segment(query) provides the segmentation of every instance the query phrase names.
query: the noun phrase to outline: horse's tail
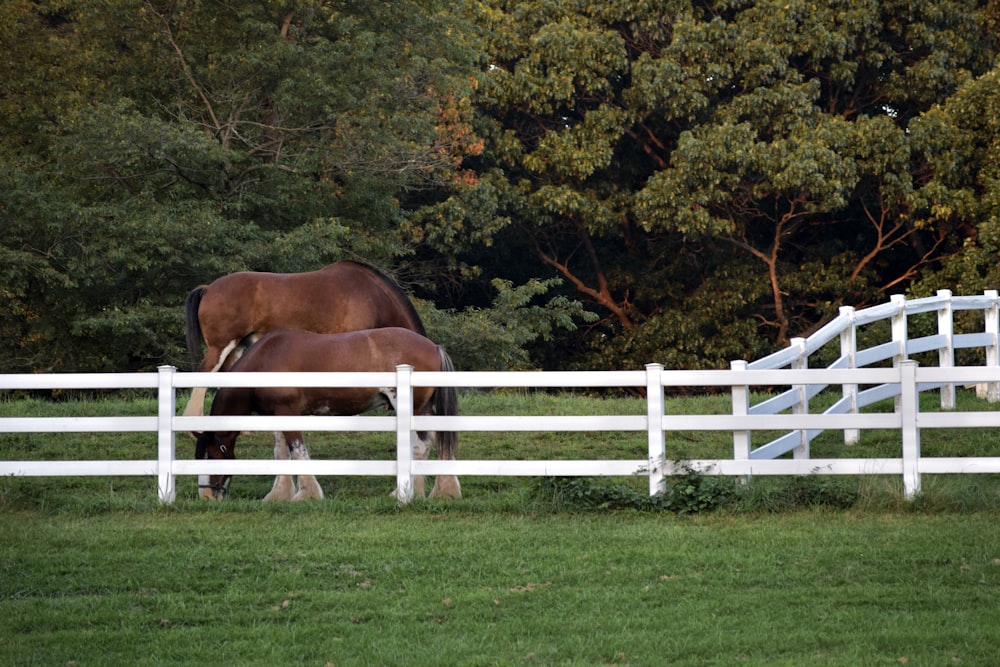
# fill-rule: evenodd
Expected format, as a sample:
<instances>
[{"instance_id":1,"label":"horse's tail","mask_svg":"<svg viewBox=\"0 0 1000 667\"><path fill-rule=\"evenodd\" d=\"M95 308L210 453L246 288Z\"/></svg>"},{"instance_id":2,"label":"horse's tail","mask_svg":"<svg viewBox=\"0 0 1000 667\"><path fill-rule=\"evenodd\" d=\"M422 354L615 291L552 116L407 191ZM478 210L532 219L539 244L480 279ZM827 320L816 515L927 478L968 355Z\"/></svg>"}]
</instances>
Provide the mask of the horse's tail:
<instances>
[{"instance_id":1,"label":"horse's tail","mask_svg":"<svg viewBox=\"0 0 1000 667\"><path fill-rule=\"evenodd\" d=\"M437 415L452 416L458 414L458 406L457 389L453 387L437 387L434 393L433 400L433 412ZM452 460L457 458L458 450L458 442L457 431L438 431L435 438L439 460ZM441 371L453 372L455 368L452 360L444 348L439 346L438 350L441 361Z\"/></svg>"},{"instance_id":2,"label":"horse's tail","mask_svg":"<svg viewBox=\"0 0 1000 667\"><path fill-rule=\"evenodd\" d=\"M200 360L201 346L203 339L202 331L198 315L199 307L207 286L203 285L193 289L186 298L186 344L189 355L195 368L199 368Z\"/></svg>"}]
</instances>

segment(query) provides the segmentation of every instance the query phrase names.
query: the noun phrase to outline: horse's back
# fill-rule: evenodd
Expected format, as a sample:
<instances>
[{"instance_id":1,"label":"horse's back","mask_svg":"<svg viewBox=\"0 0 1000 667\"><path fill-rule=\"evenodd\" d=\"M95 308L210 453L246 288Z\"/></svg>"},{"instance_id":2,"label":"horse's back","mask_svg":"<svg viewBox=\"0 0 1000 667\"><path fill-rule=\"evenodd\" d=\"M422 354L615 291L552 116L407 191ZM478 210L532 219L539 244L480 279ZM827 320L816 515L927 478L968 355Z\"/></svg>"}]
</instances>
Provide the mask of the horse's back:
<instances>
[{"instance_id":1,"label":"horse's back","mask_svg":"<svg viewBox=\"0 0 1000 667\"><path fill-rule=\"evenodd\" d=\"M334 333L393 327L401 327L425 334L423 324L412 303L399 286L384 274L369 265L349 260L344 260L308 274L297 274L313 293L317 303L331 312L339 313L339 322L336 327L323 330L314 329L321 333Z\"/></svg>"},{"instance_id":2,"label":"horse's back","mask_svg":"<svg viewBox=\"0 0 1000 667\"><path fill-rule=\"evenodd\" d=\"M297 329L280 329L269 332L249 348L233 369L235 371L258 372L282 371L287 372L346 372L391 371L401 364L411 365L417 370L440 370L441 360L437 345L422 335L403 327L388 327L334 334L323 334Z\"/></svg>"},{"instance_id":3,"label":"horse's back","mask_svg":"<svg viewBox=\"0 0 1000 667\"><path fill-rule=\"evenodd\" d=\"M409 300L396 285L374 268L352 261L341 261L318 270L298 273L239 272L220 277L206 288L199 310L199 318L207 338L213 329L218 332L217 338L228 340L284 327L327 333L334 333L388 327L402 327L423 333L423 324Z\"/></svg>"}]
</instances>

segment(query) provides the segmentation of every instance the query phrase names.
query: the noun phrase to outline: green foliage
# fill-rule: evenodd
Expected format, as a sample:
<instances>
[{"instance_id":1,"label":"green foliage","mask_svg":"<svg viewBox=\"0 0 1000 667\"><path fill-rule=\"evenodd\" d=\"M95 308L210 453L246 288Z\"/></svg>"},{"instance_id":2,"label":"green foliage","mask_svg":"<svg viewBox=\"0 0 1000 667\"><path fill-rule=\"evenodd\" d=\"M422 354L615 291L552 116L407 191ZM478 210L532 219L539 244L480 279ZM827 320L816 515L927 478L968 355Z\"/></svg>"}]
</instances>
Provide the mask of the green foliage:
<instances>
[{"instance_id":1,"label":"green foliage","mask_svg":"<svg viewBox=\"0 0 1000 667\"><path fill-rule=\"evenodd\" d=\"M758 478L744 484L732 478L712 476L687 468L683 474L668 477L663 491L651 498L645 488L627 482L592 478L557 477L539 478L531 482L529 496L532 501L555 511L584 512L630 510L644 512L669 512L682 517L709 513L751 515L823 508L840 510L861 509L886 509L915 512L965 511L995 504L976 488L943 487L922 495L912 502L904 501L898 489L888 491L860 478L838 478L819 475L783 478Z\"/></svg>"},{"instance_id":2,"label":"green foliage","mask_svg":"<svg viewBox=\"0 0 1000 667\"><path fill-rule=\"evenodd\" d=\"M379 3L258 0L233 6L216 3L85 0L73 3L6 0L0 37L0 253L0 335L13 344L0 348L2 370L125 370L172 362L181 355L180 309L189 288L239 269L302 271L350 256L395 269L428 305L472 334L500 351L462 352L480 367L622 367L657 361L684 368L718 367L770 351L793 335L805 335L846 304L863 307L905 290L924 295L945 286L963 294L995 287L1000 233L1000 177L997 173L996 9L991 3L933 2L627 2L581 3L413 0ZM531 298L495 285L546 285L546 303L530 288ZM577 301L601 319L578 329Z\"/></svg>"},{"instance_id":3,"label":"green foliage","mask_svg":"<svg viewBox=\"0 0 1000 667\"><path fill-rule=\"evenodd\" d=\"M688 468L685 473L667 478L664 491L652 497L639 484L598 478L552 477L533 479L529 487L528 499L538 507L557 512L600 512L613 511L666 512L682 516L710 514L748 516L822 509L834 510L883 511L923 514L979 512L997 506L999 500L994 483L968 479L958 484L929 476L922 492L912 499L906 500L899 488L882 480L815 475L783 478L762 477L743 483L731 478L710 476Z\"/></svg>"},{"instance_id":4,"label":"green foliage","mask_svg":"<svg viewBox=\"0 0 1000 667\"><path fill-rule=\"evenodd\" d=\"M550 341L558 329L574 330L577 320L592 321L597 317L584 310L580 303L558 294L542 304L537 301L561 282L556 279L545 281L532 280L525 284L515 287L509 282L497 279L492 283L497 293L489 309L471 307L458 312L438 310L428 303L419 303L418 307L430 338L446 348L460 370L525 370L532 367L526 348L534 341Z\"/></svg>"},{"instance_id":5,"label":"green foliage","mask_svg":"<svg viewBox=\"0 0 1000 667\"><path fill-rule=\"evenodd\" d=\"M687 466L682 466L683 474L671 476L666 482L664 490L652 499L655 507L673 512L680 515L687 515L713 511L725 507L735 495L735 480L728 478L707 476Z\"/></svg>"},{"instance_id":6,"label":"green foliage","mask_svg":"<svg viewBox=\"0 0 1000 667\"><path fill-rule=\"evenodd\" d=\"M535 500L562 511L634 510L643 511L667 511L681 516L717 512L750 513L791 511L812 508L850 509L861 505L863 497L863 483L856 479L846 480L821 476L811 476L771 479L757 479L747 484L742 484L731 478L706 475L687 466L683 474L668 477L663 491L652 497L637 485L594 478L550 477L532 481L531 492Z\"/></svg>"},{"instance_id":7,"label":"green foliage","mask_svg":"<svg viewBox=\"0 0 1000 667\"><path fill-rule=\"evenodd\" d=\"M931 110L913 123L913 132L922 158L932 175L920 189L921 211L928 221L947 220L968 233L962 251L946 258L940 270L927 275L912 291L917 295L926 295L943 286L961 293L976 293L986 289L995 289L1000 282L1000 273L996 259L1000 246L1000 169L997 158L1000 153L1000 124L997 120L1000 109L1000 69L996 69L966 84L946 103Z\"/></svg>"},{"instance_id":8,"label":"green foliage","mask_svg":"<svg viewBox=\"0 0 1000 667\"><path fill-rule=\"evenodd\" d=\"M470 229L475 219L491 219L492 245L525 249L516 262L506 253L467 257L487 275L538 275L537 262L564 275L570 288L604 319L585 339L569 333L563 346L586 351L564 365L608 367L667 358L683 367L715 366L770 350L826 321L842 305L868 306L903 288L928 266L961 249L971 230L959 215L928 217L924 212L928 193L911 158L920 148L908 125L989 67L995 46L977 9L961 3L849 3L836 1L821 3L526 3L484 2L477 22L485 29L490 66L477 93L487 145L479 173L488 173L488 213L454 205L424 228ZM934 134L945 145L949 135Z\"/></svg>"},{"instance_id":9,"label":"green foliage","mask_svg":"<svg viewBox=\"0 0 1000 667\"><path fill-rule=\"evenodd\" d=\"M0 333L15 344L0 351L0 367L9 371L138 369L181 358L184 297L193 286L240 269L298 271L317 268L348 255L386 265L409 253L399 229L408 192L430 191L454 180L461 157L478 149L469 128L469 70L475 56L458 13L432 0L414 0L391 5L253 2L234 8L211 3L86 2L68 4L6 2L2 47L16 56L0 64L1 145L0 250L8 279L0 293Z\"/></svg>"}]
</instances>

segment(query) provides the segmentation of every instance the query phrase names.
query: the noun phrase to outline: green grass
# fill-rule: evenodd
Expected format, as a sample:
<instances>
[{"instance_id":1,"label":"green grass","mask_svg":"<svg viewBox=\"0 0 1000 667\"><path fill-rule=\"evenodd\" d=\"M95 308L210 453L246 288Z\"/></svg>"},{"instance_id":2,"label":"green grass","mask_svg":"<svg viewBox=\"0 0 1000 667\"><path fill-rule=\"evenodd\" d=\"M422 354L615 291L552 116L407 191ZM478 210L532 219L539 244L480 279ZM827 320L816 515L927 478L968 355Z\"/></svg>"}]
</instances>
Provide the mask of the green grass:
<instances>
[{"instance_id":1,"label":"green grass","mask_svg":"<svg viewBox=\"0 0 1000 667\"><path fill-rule=\"evenodd\" d=\"M6 664L314 664L318 665L703 664L943 664L989 665L995 659L1000 552L990 516L863 515L825 511L801 511L786 515L722 516L688 519L649 513L526 514L448 510L361 511L331 503L278 508L238 503L225 510L197 506L85 516L14 513L4 516L0 610L0 658Z\"/></svg>"},{"instance_id":2,"label":"green grass","mask_svg":"<svg viewBox=\"0 0 1000 667\"><path fill-rule=\"evenodd\" d=\"M236 477L231 497L221 504L195 501L194 479L181 478L175 505L158 504L152 478L11 478L0 480L0 665L304 664L309 665L994 665L1000 589L1000 481L994 476L924 476L924 492L914 502L903 501L897 478L756 478L749 485L693 474L673 479L666 498L655 504L646 496L644 480L463 478L463 501L418 502L401 509L388 497L391 478L323 478L328 498L318 503L263 505L270 478ZM645 456L645 434L469 434L461 436L464 458L635 458ZM0 456L7 458L153 458L154 436L132 434L0 434ZM642 401L504 392L463 396L464 414L645 413ZM152 400L91 402L8 401L0 403L0 414L151 414ZM313 457L391 458L389 434L309 434ZM995 436L987 431L925 432L924 451L950 455L997 455ZM835 434L824 434L813 446L814 456L898 455L898 434L865 432L861 443L846 449ZM667 434L671 456L709 458L732 452L726 433ZM669 412L728 411L725 397L672 398ZM241 438L239 456L270 457L270 435ZM959 409L992 409L964 392ZM179 452L193 443L179 437Z\"/></svg>"}]
</instances>

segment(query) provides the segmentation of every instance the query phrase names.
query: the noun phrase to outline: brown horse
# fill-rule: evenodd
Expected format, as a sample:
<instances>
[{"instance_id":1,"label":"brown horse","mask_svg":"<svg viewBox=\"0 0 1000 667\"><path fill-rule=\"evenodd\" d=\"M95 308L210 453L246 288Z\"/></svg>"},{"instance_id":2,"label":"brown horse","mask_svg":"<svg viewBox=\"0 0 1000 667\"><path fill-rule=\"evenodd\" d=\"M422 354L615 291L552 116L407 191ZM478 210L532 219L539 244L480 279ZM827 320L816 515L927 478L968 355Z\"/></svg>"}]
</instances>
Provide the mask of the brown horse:
<instances>
[{"instance_id":1,"label":"brown horse","mask_svg":"<svg viewBox=\"0 0 1000 667\"><path fill-rule=\"evenodd\" d=\"M299 330L281 329L265 334L230 368L234 372L340 372L393 371L399 364L409 364L417 371L451 371L455 369L445 350L423 336L404 328L393 327L338 334L318 334ZM315 414L356 415L381 406L395 407L395 388L300 388L272 387L253 388L224 387L217 392L211 408L211 415L292 415ZM455 388L413 387L413 414L457 415L457 393ZM239 431L201 433L196 442L196 459L235 458L235 444ZM314 476L300 476L297 492L290 476L278 476L266 500L322 498L323 492ZM276 436L275 458L309 459L301 432L286 431L280 437L286 446L282 452ZM433 433L439 459L452 460L457 456L457 435L453 432ZM437 476L431 497L462 497L459 482L455 476ZM209 476L207 487L211 493L202 495L220 500L228 488L231 476ZM426 459L429 445L423 434L418 434L414 447L414 459ZM424 496L424 479L418 476L414 480L415 497Z\"/></svg>"},{"instance_id":2,"label":"brown horse","mask_svg":"<svg viewBox=\"0 0 1000 667\"><path fill-rule=\"evenodd\" d=\"M230 367L245 347L270 330L281 328L294 328L323 333L336 333L386 327L404 327L425 336L425 329L413 305L397 284L373 267L353 261L341 261L316 271L288 274L257 272L240 272L224 276L192 290L186 300L187 349L196 364L203 339L208 350L196 370L203 372L213 372ZM194 388L184 415L203 415L206 388Z\"/></svg>"}]
</instances>

